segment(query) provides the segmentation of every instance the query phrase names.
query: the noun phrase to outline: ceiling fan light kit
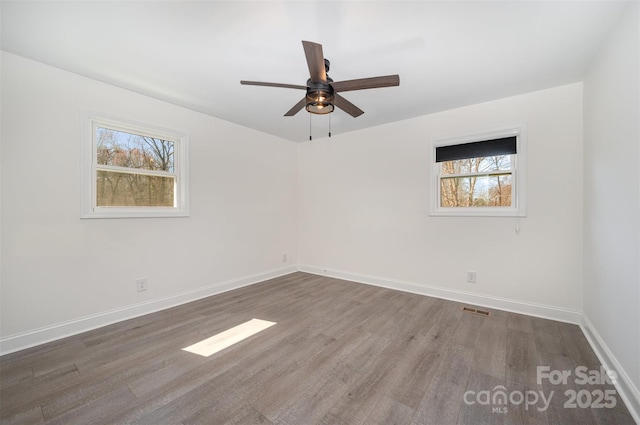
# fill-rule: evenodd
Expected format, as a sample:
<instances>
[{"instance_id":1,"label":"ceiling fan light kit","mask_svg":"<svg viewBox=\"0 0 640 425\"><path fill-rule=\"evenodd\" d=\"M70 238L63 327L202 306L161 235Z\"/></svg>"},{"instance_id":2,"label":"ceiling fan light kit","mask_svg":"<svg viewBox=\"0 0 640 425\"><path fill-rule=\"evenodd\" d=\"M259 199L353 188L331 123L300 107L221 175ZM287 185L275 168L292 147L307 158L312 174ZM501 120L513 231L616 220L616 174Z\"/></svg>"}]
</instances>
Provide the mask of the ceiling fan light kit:
<instances>
[{"instance_id":1,"label":"ceiling fan light kit","mask_svg":"<svg viewBox=\"0 0 640 425\"><path fill-rule=\"evenodd\" d=\"M284 116L292 116L304 108L310 113L324 115L333 112L336 108L341 109L355 118L363 114L362 110L337 93L339 92L384 87L399 86L399 75L393 75L335 82L327 75L331 63L323 56L322 45L307 41L302 41L310 76L306 86L287 84L250 81L241 80L242 85L251 85L298 89L305 89L307 93L305 97L293 106Z\"/></svg>"},{"instance_id":2,"label":"ceiling fan light kit","mask_svg":"<svg viewBox=\"0 0 640 425\"><path fill-rule=\"evenodd\" d=\"M334 111L334 107L333 102L334 98L332 94L321 90L316 91L310 91L307 95L306 99L307 101L306 106L306 110L311 113L316 114L326 114L330 113Z\"/></svg>"},{"instance_id":3,"label":"ceiling fan light kit","mask_svg":"<svg viewBox=\"0 0 640 425\"><path fill-rule=\"evenodd\" d=\"M327 77L328 82L325 84L312 82L309 78L307 82L306 109L309 112L315 114L327 114L334 111L334 102L335 98L332 87L328 83L333 81Z\"/></svg>"}]
</instances>

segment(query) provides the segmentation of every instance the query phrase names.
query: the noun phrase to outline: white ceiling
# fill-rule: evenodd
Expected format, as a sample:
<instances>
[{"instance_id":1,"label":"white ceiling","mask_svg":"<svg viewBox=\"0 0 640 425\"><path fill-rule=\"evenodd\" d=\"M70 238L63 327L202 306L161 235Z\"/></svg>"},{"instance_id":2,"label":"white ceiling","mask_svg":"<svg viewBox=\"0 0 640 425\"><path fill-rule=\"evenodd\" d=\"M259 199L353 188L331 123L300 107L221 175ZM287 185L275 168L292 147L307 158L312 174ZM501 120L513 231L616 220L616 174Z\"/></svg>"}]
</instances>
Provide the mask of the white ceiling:
<instances>
[{"instance_id":1,"label":"white ceiling","mask_svg":"<svg viewBox=\"0 0 640 425\"><path fill-rule=\"evenodd\" d=\"M240 79L305 85L308 75L301 39L323 44L325 57L331 60L330 75L335 81L399 73L401 86L342 93L366 113L356 119L339 110L330 115L333 134L342 133L458 107L583 80L589 61L622 12L626 2L610 1L219 1L83 1L68 2L50 1L1 1L1 49L293 141L309 140L310 116L303 110L293 117L282 116L305 95L301 90L239 85ZM314 138L324 136L329 125L327 116L312 116Z\"/></svg>"}]
</instances>

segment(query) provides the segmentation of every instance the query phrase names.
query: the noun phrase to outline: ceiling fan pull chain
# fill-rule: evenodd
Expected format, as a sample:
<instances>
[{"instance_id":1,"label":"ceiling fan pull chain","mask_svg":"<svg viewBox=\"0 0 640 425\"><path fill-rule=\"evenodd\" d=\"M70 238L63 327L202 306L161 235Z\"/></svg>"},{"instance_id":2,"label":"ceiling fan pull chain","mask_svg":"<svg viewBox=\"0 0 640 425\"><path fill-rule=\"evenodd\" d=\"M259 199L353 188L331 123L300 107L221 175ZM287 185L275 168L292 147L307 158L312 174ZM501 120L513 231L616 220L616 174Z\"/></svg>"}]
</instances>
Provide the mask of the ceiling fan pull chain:
<instances>
[{"instance_id":1,"label":"ceiling fan pull chain","mask_svg":"<svg viewBox=\"0 0 640 425\"><path fill-rule=\"evenodd\" d=\"M329 115L329 130L328 137L331 138L331 115Z\"/></svg>"},{"instance_id":2,"label":"ceiling fan pull chain","mask_svg":"<svg viewBox=\"0 0 640 425\"><path fill-rule=\"evenodd\" d=\"M312 125L311 118L312 114L309 114L309 139L311 142L312 138Z\"/></svg>"}]
</instances>

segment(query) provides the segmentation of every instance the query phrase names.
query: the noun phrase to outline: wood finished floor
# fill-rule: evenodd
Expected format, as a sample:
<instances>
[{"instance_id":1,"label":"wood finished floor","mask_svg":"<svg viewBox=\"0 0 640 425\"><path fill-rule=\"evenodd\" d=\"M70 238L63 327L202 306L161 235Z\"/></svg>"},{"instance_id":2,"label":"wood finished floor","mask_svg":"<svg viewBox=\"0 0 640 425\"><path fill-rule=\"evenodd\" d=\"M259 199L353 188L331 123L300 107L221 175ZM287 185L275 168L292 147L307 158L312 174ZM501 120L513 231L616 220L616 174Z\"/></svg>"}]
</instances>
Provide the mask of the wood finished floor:
<instances>
[{"instance_id":1,"label":"wood finished floor","mask_svg":"<svg viewBox=\"0 0 640 425\"><path fill-rule=\"evenodd\" d=\"M564 385L537 384L536 366L545 365L557 370L573 370L580 365L596 371L600 364L578 326L490 309L490 318L464 312L458 303L302 273L296 273L15 353L0 357L0 419L2 424L287 424L365 425L532 424L634 424L619 397L615 408L564 408L566 390L613 390L611 385L578 386L572 378ZM180 349L253 318L274 321L278 324L207 359ZM554 391L548 410L540 411L534 406L508 404L506 413L492 412L492 405L466 404L463 399L474 400L472 391L496 391L501 384L510 395L515 391L535 391L548 397Z\"/></svg>"}]
</instances>

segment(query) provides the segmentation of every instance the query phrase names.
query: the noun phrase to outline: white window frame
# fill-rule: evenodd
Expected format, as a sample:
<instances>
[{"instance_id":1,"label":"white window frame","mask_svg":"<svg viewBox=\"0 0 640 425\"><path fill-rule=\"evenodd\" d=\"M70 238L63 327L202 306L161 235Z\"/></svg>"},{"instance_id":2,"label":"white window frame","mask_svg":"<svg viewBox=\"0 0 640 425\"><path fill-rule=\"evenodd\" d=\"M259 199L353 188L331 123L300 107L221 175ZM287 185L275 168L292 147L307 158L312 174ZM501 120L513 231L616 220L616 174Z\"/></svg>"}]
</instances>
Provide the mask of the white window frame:
<instances>
[{"instance_id":1,"label":"white window frame","mask_svg":"<svg viewBox=\"0 0 640 425\"><path fill-rule=\"evenodd\" d=\"M502 217L526 217L525 178L526 158L525 125L521 125L503 129L487 132L449 138L440 138L432 139L430 143L429 172L429 186L431 190L429 216ZM511 161L512 171L512 205L503 207L440 207L441 186L440 182L441 174L441 164L436 162L436 148L446 146L477 142L516 136L516 154L512 155Z\"/></svg>"},{"instance_id":2,"label":"white window frame","mask_svg":"<svg viewBox=\"0 0 640 425\"><path fill-rule=\"evenodd\" d=\"M81 155L82 159L81 174L81 218L140 218L163 217L189 217L188 192L188 134L184 132L162 128L154 125L144 124L121 118L102 114L83 111L81 115ZM175 202L173 207L111 207L97 206L97 153L96 130L97 126L135 134L142 135L174 142L174 170L172 174L175 178Z\"/></svg>"}]
</instances>

